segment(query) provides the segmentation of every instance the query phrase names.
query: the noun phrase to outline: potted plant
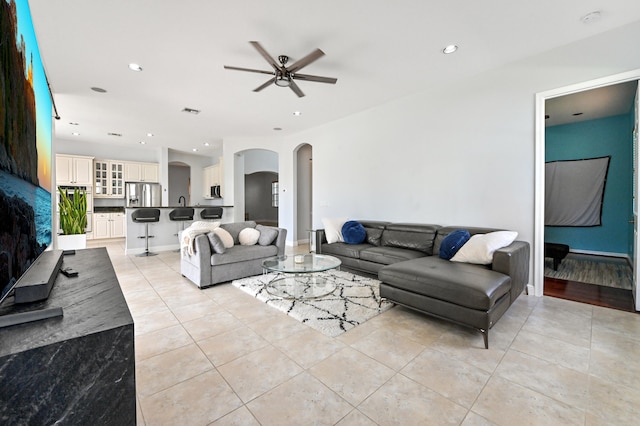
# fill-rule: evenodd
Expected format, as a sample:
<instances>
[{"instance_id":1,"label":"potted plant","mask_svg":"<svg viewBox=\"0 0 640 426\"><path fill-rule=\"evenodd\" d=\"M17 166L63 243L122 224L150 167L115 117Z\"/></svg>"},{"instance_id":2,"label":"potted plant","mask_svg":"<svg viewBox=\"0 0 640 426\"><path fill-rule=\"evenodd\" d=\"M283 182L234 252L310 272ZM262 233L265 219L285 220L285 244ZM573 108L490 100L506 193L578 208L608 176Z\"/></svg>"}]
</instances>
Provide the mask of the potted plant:
<instances>
[{"instance_id":1,"label":"potted plant","mask_svg":"<svg viewBox=\"0 0 640 426\"><path fill-rule=\"evenodd\" d=\"M74 189L71 195L69 190L59 187L58 190L60 194L59 208L60 222L60 230L64 233L58 236L58 243L57 245L59 249L79 249L86 248L86 236L85 229L87 225L87 204L86 191L78 189Z\"/></svg>"}]
</instances>

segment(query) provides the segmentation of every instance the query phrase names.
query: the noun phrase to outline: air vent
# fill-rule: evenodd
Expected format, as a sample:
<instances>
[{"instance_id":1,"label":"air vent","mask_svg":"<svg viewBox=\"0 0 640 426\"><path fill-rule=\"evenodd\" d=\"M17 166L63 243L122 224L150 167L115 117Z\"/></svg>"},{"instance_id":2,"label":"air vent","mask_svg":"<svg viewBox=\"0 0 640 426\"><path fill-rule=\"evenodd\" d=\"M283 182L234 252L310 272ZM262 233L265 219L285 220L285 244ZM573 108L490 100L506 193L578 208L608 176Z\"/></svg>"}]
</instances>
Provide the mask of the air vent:
<instances>
[{"instance_id":1,"label":"air vent","mask_svg":"<svg viewBox=\"0 0 640 426\"><path fill-rule=\"evenodd\" d=\"M107 135L112 136L118 137L122 137L122 134L118 133L111 132L107 133Z\"/></svg>"},{"instance_id":2,"label":"air vent","mask_svg":"<svg viewBox=\"0 0 640 426\"><path fill-rule=\"evenodd\" d=\"M184 112L196 115L200 113L200 110L195 109L186 107L184 108L183 108L182 112Z\"/></svg>"}]
</instances>

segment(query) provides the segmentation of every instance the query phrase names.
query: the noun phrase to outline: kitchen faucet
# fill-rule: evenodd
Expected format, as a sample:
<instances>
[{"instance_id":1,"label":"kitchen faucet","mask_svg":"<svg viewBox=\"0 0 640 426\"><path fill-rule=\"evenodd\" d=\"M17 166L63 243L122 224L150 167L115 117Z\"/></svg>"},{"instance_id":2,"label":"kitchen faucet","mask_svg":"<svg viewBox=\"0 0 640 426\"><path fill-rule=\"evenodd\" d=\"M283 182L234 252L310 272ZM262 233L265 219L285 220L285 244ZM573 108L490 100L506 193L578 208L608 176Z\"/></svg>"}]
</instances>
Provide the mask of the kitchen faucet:
<instances>
[{"instance_id":1,"label":"kitchen faucet","mask_svg":"<svg viewBox=\"0 0 640 426\"><path fill-rule=\"evenodd\" d=\"M186 207L186 198L184 196L180 196L178 200L178 203L181 204L181 199L182 201L182 206L185 207Z\"/></svg>"}]
</instances>

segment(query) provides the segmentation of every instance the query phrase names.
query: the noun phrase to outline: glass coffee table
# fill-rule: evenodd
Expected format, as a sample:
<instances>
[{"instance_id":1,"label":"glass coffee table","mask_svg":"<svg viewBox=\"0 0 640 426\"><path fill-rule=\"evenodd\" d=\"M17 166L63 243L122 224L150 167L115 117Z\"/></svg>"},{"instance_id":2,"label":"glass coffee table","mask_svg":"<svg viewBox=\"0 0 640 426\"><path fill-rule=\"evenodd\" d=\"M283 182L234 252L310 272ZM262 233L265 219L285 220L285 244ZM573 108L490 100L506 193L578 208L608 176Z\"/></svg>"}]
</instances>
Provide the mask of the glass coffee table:
<instances>
[{"instance_id":1,"label":"glass coffee table","mask_svg":"<svg viewBox=\"0 0 640 426\"><path fill-rule=\"evenodd\" d=\"M302 255L292 255L268 258L262 262L263 272L277 272L277 277L265 285L265 290L271 295L286 299L308 299L319 298L332 293L337 287L333 280L325 278L318 273L338 268L341 264L341 260L333 256L311 253Z\"/></svg>"}]
</instances>

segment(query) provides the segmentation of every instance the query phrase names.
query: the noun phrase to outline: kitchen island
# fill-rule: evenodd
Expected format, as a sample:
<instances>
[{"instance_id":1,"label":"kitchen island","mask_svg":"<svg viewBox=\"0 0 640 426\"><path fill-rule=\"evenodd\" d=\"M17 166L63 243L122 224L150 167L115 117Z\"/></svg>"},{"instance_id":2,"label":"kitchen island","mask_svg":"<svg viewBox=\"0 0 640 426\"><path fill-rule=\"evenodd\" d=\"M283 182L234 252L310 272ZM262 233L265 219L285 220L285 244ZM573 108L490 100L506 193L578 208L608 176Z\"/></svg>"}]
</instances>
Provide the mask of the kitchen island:
<instances>
[{"instance_id":1,"label":"kitchen island","mask_svg":"<svg viewBox=\"0 0 640 426\"><path fill-rule=\"evenodd\" d=\"M222 223L233 222L233 206L187 206L194 209L194 221L171 221L169 215L172 210L178 208L183 208L183 206L174 206L152 207L160 210L160 215L159 222L149 223L149 237L154 236L149 241L149 251L154 252L176 250L180 247L177 234L180 230L188 227L195 221L202 221L200 214L204 208L217 207L222 207L223 214L221 219L213 220L208 221L218 221ZM145 224L133 222L131 215L133 211L140 209L145 209L148 207L138 207L130 208L125 208L126 224L126 231L125 254L139 254L145 252Z\"/></svg>"}]
</instances>

